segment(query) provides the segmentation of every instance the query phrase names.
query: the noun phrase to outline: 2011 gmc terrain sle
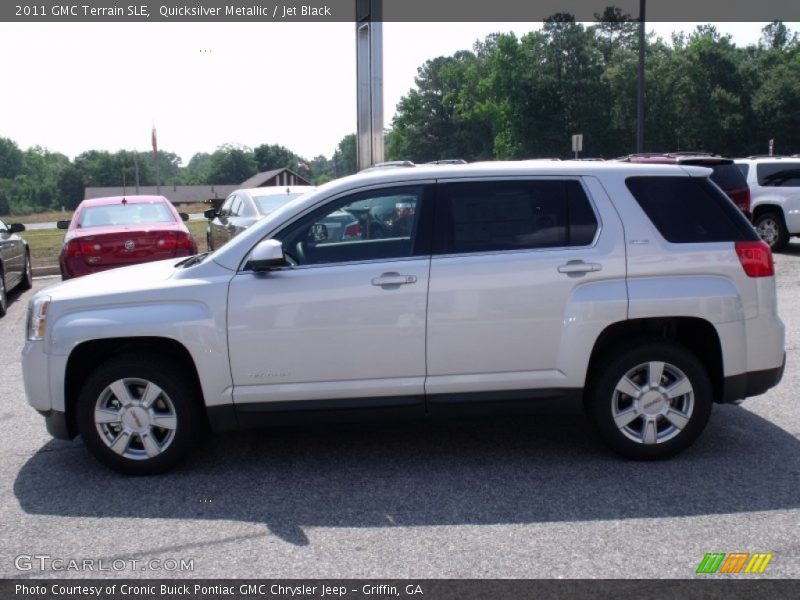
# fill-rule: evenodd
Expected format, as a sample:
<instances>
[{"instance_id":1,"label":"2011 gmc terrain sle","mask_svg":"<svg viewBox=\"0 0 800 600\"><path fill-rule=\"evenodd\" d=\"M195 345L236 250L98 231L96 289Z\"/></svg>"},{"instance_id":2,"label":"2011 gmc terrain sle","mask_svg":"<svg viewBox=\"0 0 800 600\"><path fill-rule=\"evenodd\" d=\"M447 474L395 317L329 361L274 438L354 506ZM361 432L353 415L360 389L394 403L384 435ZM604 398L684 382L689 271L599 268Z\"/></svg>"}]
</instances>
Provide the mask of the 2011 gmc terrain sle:
<instances>
[{"instance_id":1,"label":"2011 gmc terrain sle","mask_svg":"<svg viewBox=\"0 0 800 600\"><path fill-rule=\"evenodd\" d=\"M206 427L226 429L371 411L373 415L431 415L479 409L495 412L536 399L581 397L602 438L619 453L637 459L665 458L687 448L704 429L714 402L734 402L766 391L780 381L784 362L784 327L777 314L773 256L748 222L701 167L575 162L526 162L382 169L334 181L274 212L212 254L129 267L65 282L38 292L30 302L23 366L27 400L45 417L50 433L62 439L81 435L90 451L107 466L128 473L153 473L172 467L188 453ZM331 215L345 213L357 224L346 239L327 230ZM381 207L381 227L374 226L373 207Z\"/></svg>"}]
</instances>

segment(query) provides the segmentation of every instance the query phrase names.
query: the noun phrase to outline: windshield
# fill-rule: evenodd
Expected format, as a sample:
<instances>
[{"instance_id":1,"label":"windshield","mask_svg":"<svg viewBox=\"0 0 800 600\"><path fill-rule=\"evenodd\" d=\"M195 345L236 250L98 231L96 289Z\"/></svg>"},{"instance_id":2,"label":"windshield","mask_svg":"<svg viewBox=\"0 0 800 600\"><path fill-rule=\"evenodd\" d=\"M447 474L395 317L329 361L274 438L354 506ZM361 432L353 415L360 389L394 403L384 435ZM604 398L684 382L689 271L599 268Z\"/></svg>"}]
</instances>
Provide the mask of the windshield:
<instances>
[{"instance_id":1,"label":"windshield","mask_svg":"<svg viewBox=\"0 0 800 600\"><path fill-rule=\"evenodd\" d=\"M169 223L174 222L173 214L164 203L128 203L124 204L89 206L83 209L78 226L82 228L121 225L157 223Z\"/></svg>"},{"instance_id":2,"label":"windshield","mask_svg":"<svg viewBox=\"0 0 800 600\"><path fill-rule=\"evenodd\" d=\"M290 201L302 195L301 193L296 193L292 194L285 194L279 195L275 194L262 196L258 196L254 197L258 211L261 215L265 215L276 210Z\"/></svg>"}]
</instances>

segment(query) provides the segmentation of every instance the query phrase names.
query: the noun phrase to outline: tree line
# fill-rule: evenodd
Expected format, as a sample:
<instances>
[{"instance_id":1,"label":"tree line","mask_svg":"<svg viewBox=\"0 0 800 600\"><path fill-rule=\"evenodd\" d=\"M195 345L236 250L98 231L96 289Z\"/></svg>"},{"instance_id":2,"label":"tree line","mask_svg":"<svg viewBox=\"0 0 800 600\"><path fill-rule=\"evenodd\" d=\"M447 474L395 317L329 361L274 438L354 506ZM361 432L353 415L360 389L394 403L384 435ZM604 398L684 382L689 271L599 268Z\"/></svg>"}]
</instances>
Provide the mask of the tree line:
<instances>
[{"instance_id":1,"label":"tree line","mask_svg":"<svg viewBox=\"0 0 800 600\"><path fill-rule=\"evenodd\" d=\"M0 137L0 215L33 213L49 210L74 209L83 198L85 187L125 187L133 193L138 175L139 186L156 186L156 158L152 152L119 151L114 153L96 150L85 151L71 160L63 154L37 146L23 151L12 139ZM253 149L229 144L219 147L212 153L196 153L186 166L182 166L180 156L160 149L157 154L159 180L162 185L226 184L237 185L259 172L288 167L316 184L356 172L355 133L342 138L330 159L321 155L309 160L280 145L262 144Z\"/></svg>"},{"instance_id":2,"label":"tree line","mask_svg":"<svg viewBox=\"0 0 800 600\"><path fill-rule=\"evenodd\" d=\"M449 158L480 160L571 156L570 135L580 133L584 135L584 156L611 158L635 151L638 24L618 9L609 7L592 25L576 23L573 16L562 12L545 20L542 28L518 38L512 33L496 33L451 56L433 58L419 68L415 88L401 99L390 127L385 133L387 160L426 161ZM700 26L690 35L674 35L668 42L649 34L646 47L645 144L646 151L697 150L735 156L767 153L769 140L774 138L776 154L800 153L800 40L778 20L763 27L760 43L740 48L710 25ZM20 214L64 207L71 210L79 203L87 186L135 187L135 166L138 162L139 185L155 185L155 159L151 152L89 150L72 159L38 146L22 151L12 140L0 137L0 214ZM161 184L239 184L256 173L287 166L317 184L356 172L356 138L352 133L341 140L330 159L321 155L309 160L280 145L265 144L252 148L224 144L211 153L196 153L184 167L176 154L160 150L157 156Z\"/></svg>"},{"instance_id":3,"label":"tree line","mask_svg":"<svg viewBox=\"0 0 800 600\"><path fill-rule=\"evenodd\" d=\"M584 135L583 156L611 158L635 152L638 49L638 23L611 7L592 25L579 24L568 14L556 14L545 21L542 28L518 38L512 33L494 34L475 44L473 50L428 60L418 71L415 88L401 99L387 137L387 157L421 162L447 158L476 160L571 156L571 134ZM733 157L767 153L769 140L774 138L776 153L800 153L800 44L796 35L779 21L764 26L759 44L739 48L713 26L700 26L690 35L674 35L668 42L650 35L646 43L645 102L645 151L710 151Z\"/></svg>"}]
</instances>

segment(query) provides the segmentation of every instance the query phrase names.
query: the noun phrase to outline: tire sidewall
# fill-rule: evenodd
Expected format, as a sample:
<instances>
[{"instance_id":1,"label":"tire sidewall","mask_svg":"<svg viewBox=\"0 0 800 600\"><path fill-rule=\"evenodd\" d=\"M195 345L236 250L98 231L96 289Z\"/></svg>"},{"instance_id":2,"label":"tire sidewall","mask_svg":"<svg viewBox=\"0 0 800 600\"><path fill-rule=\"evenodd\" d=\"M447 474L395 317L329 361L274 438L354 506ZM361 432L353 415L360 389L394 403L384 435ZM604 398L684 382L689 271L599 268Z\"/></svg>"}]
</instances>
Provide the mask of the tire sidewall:
<instances>
[{"instance_id":1,"label":"tire sidewall","mask_svg":"<svg viewBox=\"0 0 800 600\"><path fill-rule=\"evenodd\" d=\"M607 354L614 357L598 367L598 375L593 384L589 412L605 442L619 454L635 460L656 460L670 457L684 450L696 440L707 424L713 403L712 387L702 362L692 353L680 345L670 342L648 342L629 349L619 348ZM688 424L680 433L668 441L652 445L645 445L629 439L618 429L613 419L613 393L620 379L633 367L651 361L661 361L673 365L682 371L691 382L694 393L693 411Z\"/></svg>"},{"instance_id":2,"label":"tire sidewall","mask_svg":"<svg viewBox=\"0 0 800 600\"><path fill-rule=\"evenodd\" d=\"M23 274L22 279L18 287L23 290L27 290L31 289L33 284L32 275L32 268L30 256L30 253L26 251L25 258L25 262Z\"/></svg>"},{"instance_id":3,"label":"tire sidewall","mask_svg":"<svg viewBox=\"0 0 800 600\"><path fill-rule=\"evenodd\" d=\"M762 221L769 219L775 222L777 230L777 237L774 243L769 248L774 251L779 251L785 248L789 240L789 234L785 224L781 215L772 212L768 212L759 216L755 221L754 225L757 230Z\"/></svg>"},{"instance_id":4,"label":"tire sidewall","mask_svg":"<svg viewBox=\"0 0 800 600\"><path fill-rule=\"evenodd\" d=\"M7 309L7 302L8 302L6 285L5 284L5 278L4 274L0 271L0 317L5 316Z\"/></svg>"},{"instance_id":5,"label":"tire sidewall","mask_svg":"<svg viewBox=\"0 0 800 600\"><path fill-rule=\"evenodd\" d=\"M76 413L78 429L86 446L99 461L113 470L130 475L144 475L161 473L175 466L191 451L200 432L199 408L192 398L193 386L177 364L169 360L155 360L124 356L112 359L98 367L87 379L78 396ZM113 452L100 437L94 419L94 412L97 400L110 383L125 378L138 378L155 383L168 395L174 406L177 422L174 439L163 453L151 459L137 460L126 458Z\"/></svg>"}]
</instances>

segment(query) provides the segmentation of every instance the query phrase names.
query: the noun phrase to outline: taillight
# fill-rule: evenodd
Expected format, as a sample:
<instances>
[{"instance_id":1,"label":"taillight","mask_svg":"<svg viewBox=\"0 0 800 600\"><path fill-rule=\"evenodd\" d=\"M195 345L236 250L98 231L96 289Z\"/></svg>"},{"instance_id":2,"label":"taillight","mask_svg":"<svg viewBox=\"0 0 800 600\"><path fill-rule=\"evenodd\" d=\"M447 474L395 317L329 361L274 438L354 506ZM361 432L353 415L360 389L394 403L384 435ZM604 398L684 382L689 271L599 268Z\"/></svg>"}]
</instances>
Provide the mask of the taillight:
<instances>
[{"instance_id":1,"label":"taillight","mask_svg":"<svg viewBox=\"0 0 800 600\"><path fill-rule=\"evenodd\" d=\"M739 189L729 190L727 193L736 206L745 213L750 213L751 196L749 187Z\"/></svg>"},{"instance_id":2,"label":"taillight","mask_svg":"<svg viewBox=\"0 0 800 600\"><path fill-rule=\"evenodd\" d=\"M95 255L100 253L102 249L102 245L99 242L74 239L67 243L65 253L67 257L74 257L84 255Z\"/></svg>"},{"instance_id":3,"label":"taillight","mask_svg":"<svg viewBox=\"0 0 800 600\"><path fill-rule=\"evenodd\" d=\"M348 225L345 229L342 236L344 240L361 239L363 231L361 224L356 223Z\"/></svg>"},{"instance_id":4,"label":"taillight","mask_svg":"<svg viewBox=\"0 0 800 600\"><path fill-rule=\"evenodd\" d=\"M185 249L190 251L195 254L196 251L196 246L192 237L189 233L179 232L177 235L177 248L181 249Z\"/></svg>"},{"instance_id":5,"label":"taillight","mask_svg":"<svg viewBox=\"0 0 800 600\"><path fill-rule=\"evenodd\" d=\"M774 276L774 264L772 254L768 245L763 241L748 241L744 242L735 242L735 248L741 264L746 274L750 277L765 277Z\"/></svg>"},{"instance_id":6,"label":"taillight","mask_svg":"<svg viewBox=\"0 0 800 600\"><path fill-rule=\"evenodd\" d=\"M184 251L188 251L188 254L192 254L196 253L196 246L192 237L190 234L182 232L174 232L176 233L165 234L157 240L156 245L158 250L167 250L171 251L175 250Z\"/></svg>"}]
</instances>

